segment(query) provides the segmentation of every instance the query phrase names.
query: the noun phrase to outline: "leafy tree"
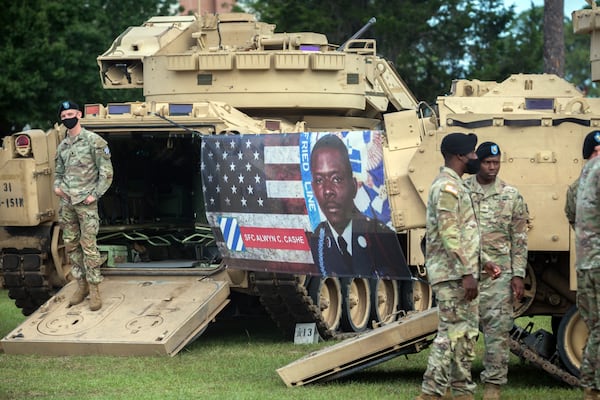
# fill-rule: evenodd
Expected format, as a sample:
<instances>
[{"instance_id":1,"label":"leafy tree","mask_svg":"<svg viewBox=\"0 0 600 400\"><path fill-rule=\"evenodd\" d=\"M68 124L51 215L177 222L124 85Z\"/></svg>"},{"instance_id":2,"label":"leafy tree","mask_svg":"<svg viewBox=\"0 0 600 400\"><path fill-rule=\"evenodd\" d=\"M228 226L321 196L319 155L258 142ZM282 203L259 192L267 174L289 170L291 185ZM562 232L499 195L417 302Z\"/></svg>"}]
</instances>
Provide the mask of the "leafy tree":
<instances>
[{"instance_id":1,"label":"leafy tree","mask_svg":"<svg viewBox=\"0 0 600 400\"><path fill-rule=\"evenodd\" d=\"M539 28L543 20L543 7L533 7L520 14L509 23L505 30L486 52L481 54L470 64L469 77L473 79L502 81L512 74L519 73L543 73L543 34Z\"/></svg>"},{"instance_id":2,"label":"leafy tree","mask_svg":"<svg viewBox=\"0 0 600 400\"><path fill-rule=\"evenodd\" d=\"M275 23L278 31L313 31L326 33L330 42L340 44L374 15L378 21L364 37L377 38L378 53L395 62L397 70L418 98L432 103L438 95L448 92L452 80L461 78L500 81L515 73L544 73L544 8L535 6L531 2L531 8L517 15L512 7L506 8L503 1L491 0L375 0L367 1L333 0L325 2L312 0L300 2L293 0L240 0L241 4L258 14L263 21ZM593 96L598 90L589 77L589 37L573 34L571 18L564 18L565 58L565 79L586 88Z\"/></svg>"},{"instance_id":3,"label":"leafy tree","mask_svg":"<svg viewBox=\"0 0 600 400\"><path fill-rule=\"evenodd\" d=\"M310 0L299 1L287 0L243 0L238 2L244 5L259 16L263 22L277 23L277 32L295 32L310 31L326 33L330 42L341 44L364 24L370 17L371 0L338 0L332 1Z\"/></svg>"},{"instance_id":4,"label":"leafy tree","mask_svg":"<svg viewBox=\"0 0 600 400\"><path fill-rule=\"evenodd\" d=\"M452 80L463 78L501 81L513 73L540 73L544 71L543 60L543 8L535 7L517 16L512 8L505 8L502 0L303 0L239 0L240 5L258 14L263 21L275 23L279 32L313 31L326 33L331 43L341 44L375 15L377 22L364 36L377 39L378 53L393 61L398 71L418 98L430 102L450 89ZM109 48L113 40L129 26L139 26L152 15L168 15L174 13L177 0L89 0L78 2L20 0L5 3L0 18L0 33L4 43L0 50L0 108L0 136L20 130L26 125L46 129L57 120L57 104L65 98L81 103L138 100L142 98L141 90L102 90L96 58ZM598 92L589 79L589 37L573 35L570 19L565 19L565 42L566 50L565 77L576 84L584 86L592 93Z\"/></svg>"},{"instance_id":5,"label":"leafy tree","mask_svg":"<svg viewBox=\"0 0 600 400\"><path fill-rule=\"evenodd\" d=\"M545 72L544 61L544 36L539 27L543 25L544 17L544 7L533 7L529 10L525 11L519 15L510 23L506 34L496 43L496 54L493 59L483 60L473 65L471 71L471 77L481 79L503 80L511 74L523 72L539 74ZM590 35L574 35L573 30L573 24L570 17L563 17L564 30L563 30L565 47L564 78L578 87L588 95L596 97L600 96L600 91L597 84L592 82L590 76Z\"/></svg>"},{"instance_id":6,"label":"leafy tree","mask_svg":"<svg viewBox=\"0 0 600 400\"><path fill-rule=\"evenodd\" d=\"M149 16L173 14L177 0L89 0L78 2L21 0L3 3L3 11L0 15L0 36L3 40L3 45L0 49L0 64L2 68L0 75L0 136L21 130L26 125L47 130L56 120L59 101L70 99L81 104L88 102L103 102L139 98L142 92L106 91L101 88L96 57L108 49L115 38L129 26L140 26Z\"/></svg>"},{"instance_id":7,"label":"leafy tree","mask_svg":"<svg viewBox=\"0 0 600 400\"><path fill-rule=\"evenodd\" d=\"M437 95L450 87L451 81L448 77L462 72L462 67L459 59L463 58L465 52L456 36L451 32L455 29L464 30L467 23L464 19L452 19L451 15L457 4L458 0L444 1L405 1L399 2L383 0L375 4L378 8L375 13L379 21L374 29L374 36L377 40L378 52L389 60L395 63L396 68L418 99L423 99L431 102ZM448 46L440 46L436 49L431 48L437 43L446 43Z\"/></svg>"},{"instance_id":8,"label":"leafy tree","mask_svg":"<svg viewBox=\"0 0 600 400\"><path fill-rule=\"evenodd\" d=\"M377 39L378 52L388 59L394 61L400 74L418 98L433 101L437 95L448 90L453 79L466 77L470 70L470 64L489 59L485 55L513 19L514 11L505 8L501 0L402 0L380 0L360 1L344 0L322 1L308 0L301 2L290 0L246 0L241 2L258 14L262 20L277 24L277 31L313 31L326 33L331 42L340 44L367 21L371 17L375 15L377 23L366 36Z\"/></svg>"},{"instance_id":9,"label":"leafy tree","mask_svg":"<svg viewBox=\"0 0 600 400\"><path fill-rule=\"evenodd\" d=\"M400 53L396 58L399 70L405 79L410 83L419 98L433 103L436 96L448 92L454 79L469 78L475 66L483 65L496 58L493 51L496 43L514 17L514 11L504 8L502 1L492 0L483 1L453 0L441 2L444 3L427 23L418 39L418 57L411 57L412 50ZM491 74L487 76L479 75L477 79L492 79L497 78Z\"/></svg>"}]
</instances>

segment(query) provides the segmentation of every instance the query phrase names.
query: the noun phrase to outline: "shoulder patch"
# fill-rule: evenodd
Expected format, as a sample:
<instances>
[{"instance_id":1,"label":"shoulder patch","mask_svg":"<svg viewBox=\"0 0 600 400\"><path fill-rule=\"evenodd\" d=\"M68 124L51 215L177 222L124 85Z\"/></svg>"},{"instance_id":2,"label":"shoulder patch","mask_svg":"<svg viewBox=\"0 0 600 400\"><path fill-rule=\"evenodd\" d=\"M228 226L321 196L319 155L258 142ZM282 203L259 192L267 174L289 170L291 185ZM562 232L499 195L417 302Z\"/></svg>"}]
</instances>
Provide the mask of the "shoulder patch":
<instances>
[{"instance_id":1,"label":"shoulder patch","mask_svg":"<svg viewBox=\"0 0 600 400\"><path fill-rule=\"evenodd\" d=\"M444 185L441 190L445 192L447 192L457 197L458 197L458 188L454 185L450 183L448 183Z\"/></svg>"},{"instance_id":2,"label":"shoulder patch","mask_svg":"<svg viewBox=\"0 0 600 400\"><path fill-rule=\"evenodd\" d=\"M508 185L504 187L504 191L507 193L515 194L519 192L518 191L516 187L510 186Z\"/></svg>"}]
</instances>

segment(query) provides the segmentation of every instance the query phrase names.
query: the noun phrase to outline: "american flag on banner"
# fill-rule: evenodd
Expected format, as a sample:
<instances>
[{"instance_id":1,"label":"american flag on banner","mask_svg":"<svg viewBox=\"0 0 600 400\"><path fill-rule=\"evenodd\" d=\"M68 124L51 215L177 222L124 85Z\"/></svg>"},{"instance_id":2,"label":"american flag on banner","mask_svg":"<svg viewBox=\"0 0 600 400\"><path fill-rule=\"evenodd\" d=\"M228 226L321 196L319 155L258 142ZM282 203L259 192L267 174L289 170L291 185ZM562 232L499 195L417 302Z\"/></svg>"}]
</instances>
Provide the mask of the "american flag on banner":
<instances>
[{"instance_id":1,"label":"american flag on banner","mask_svg":"<svg viewBox=\"0 0 600 400\"><path fill-rule=\"evenodd\" d=\"M301 179L299 142L300 134L252 135L239 135L209 136L203 138L201 167L206 214L210 224L215 232L219 249L230 267L278 272L304 273L311 274L317 273L306 234L310 227Z\"/></svg>"}]
</instances>

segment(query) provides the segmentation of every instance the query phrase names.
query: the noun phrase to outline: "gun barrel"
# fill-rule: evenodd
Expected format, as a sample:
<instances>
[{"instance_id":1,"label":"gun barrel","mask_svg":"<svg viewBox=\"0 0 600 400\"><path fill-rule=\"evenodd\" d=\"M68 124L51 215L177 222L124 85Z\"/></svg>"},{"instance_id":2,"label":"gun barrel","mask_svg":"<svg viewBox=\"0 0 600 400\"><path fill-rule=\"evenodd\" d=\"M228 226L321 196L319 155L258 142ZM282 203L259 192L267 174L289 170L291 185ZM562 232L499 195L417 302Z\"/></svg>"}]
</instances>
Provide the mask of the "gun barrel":
<instances>
[{"instance_id":1,"label":"gun barrel","mask_svg":"<svg viewBox=\"0 0 600 400\"><path fill-rule=\"evenodd\" d=\"M371 17L368 22L355 33L336 50L341 51L345 48L345 47L348 42L352 40L356 39L362 36L365 31L369 29L372 25L376 23L376 17Z\"/></svg>"}]
</instances>

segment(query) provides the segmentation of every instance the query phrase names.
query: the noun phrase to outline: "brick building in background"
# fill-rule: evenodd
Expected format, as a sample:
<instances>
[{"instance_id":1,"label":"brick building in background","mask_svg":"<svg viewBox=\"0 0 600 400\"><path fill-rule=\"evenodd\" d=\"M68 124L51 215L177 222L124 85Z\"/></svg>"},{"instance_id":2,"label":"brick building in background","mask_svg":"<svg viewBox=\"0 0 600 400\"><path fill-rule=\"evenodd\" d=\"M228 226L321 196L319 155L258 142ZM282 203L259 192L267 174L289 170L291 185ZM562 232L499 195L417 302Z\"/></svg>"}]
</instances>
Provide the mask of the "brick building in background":
<instances>
[{"instance_id":1,"label":"brick building in background","mask_svg":"<svg viewBox=\"0 0 600 400\"><path fill-rule=\"evenodd\" d=\"M183 9L182 14L186 15L192 13L197 13L199 5L200 3L201 9L200 15L211 14L216 14L226 12L230 12L233 6L236 2L236 0L180 0L179 3Z\"/></svg>"}]
</instances>

